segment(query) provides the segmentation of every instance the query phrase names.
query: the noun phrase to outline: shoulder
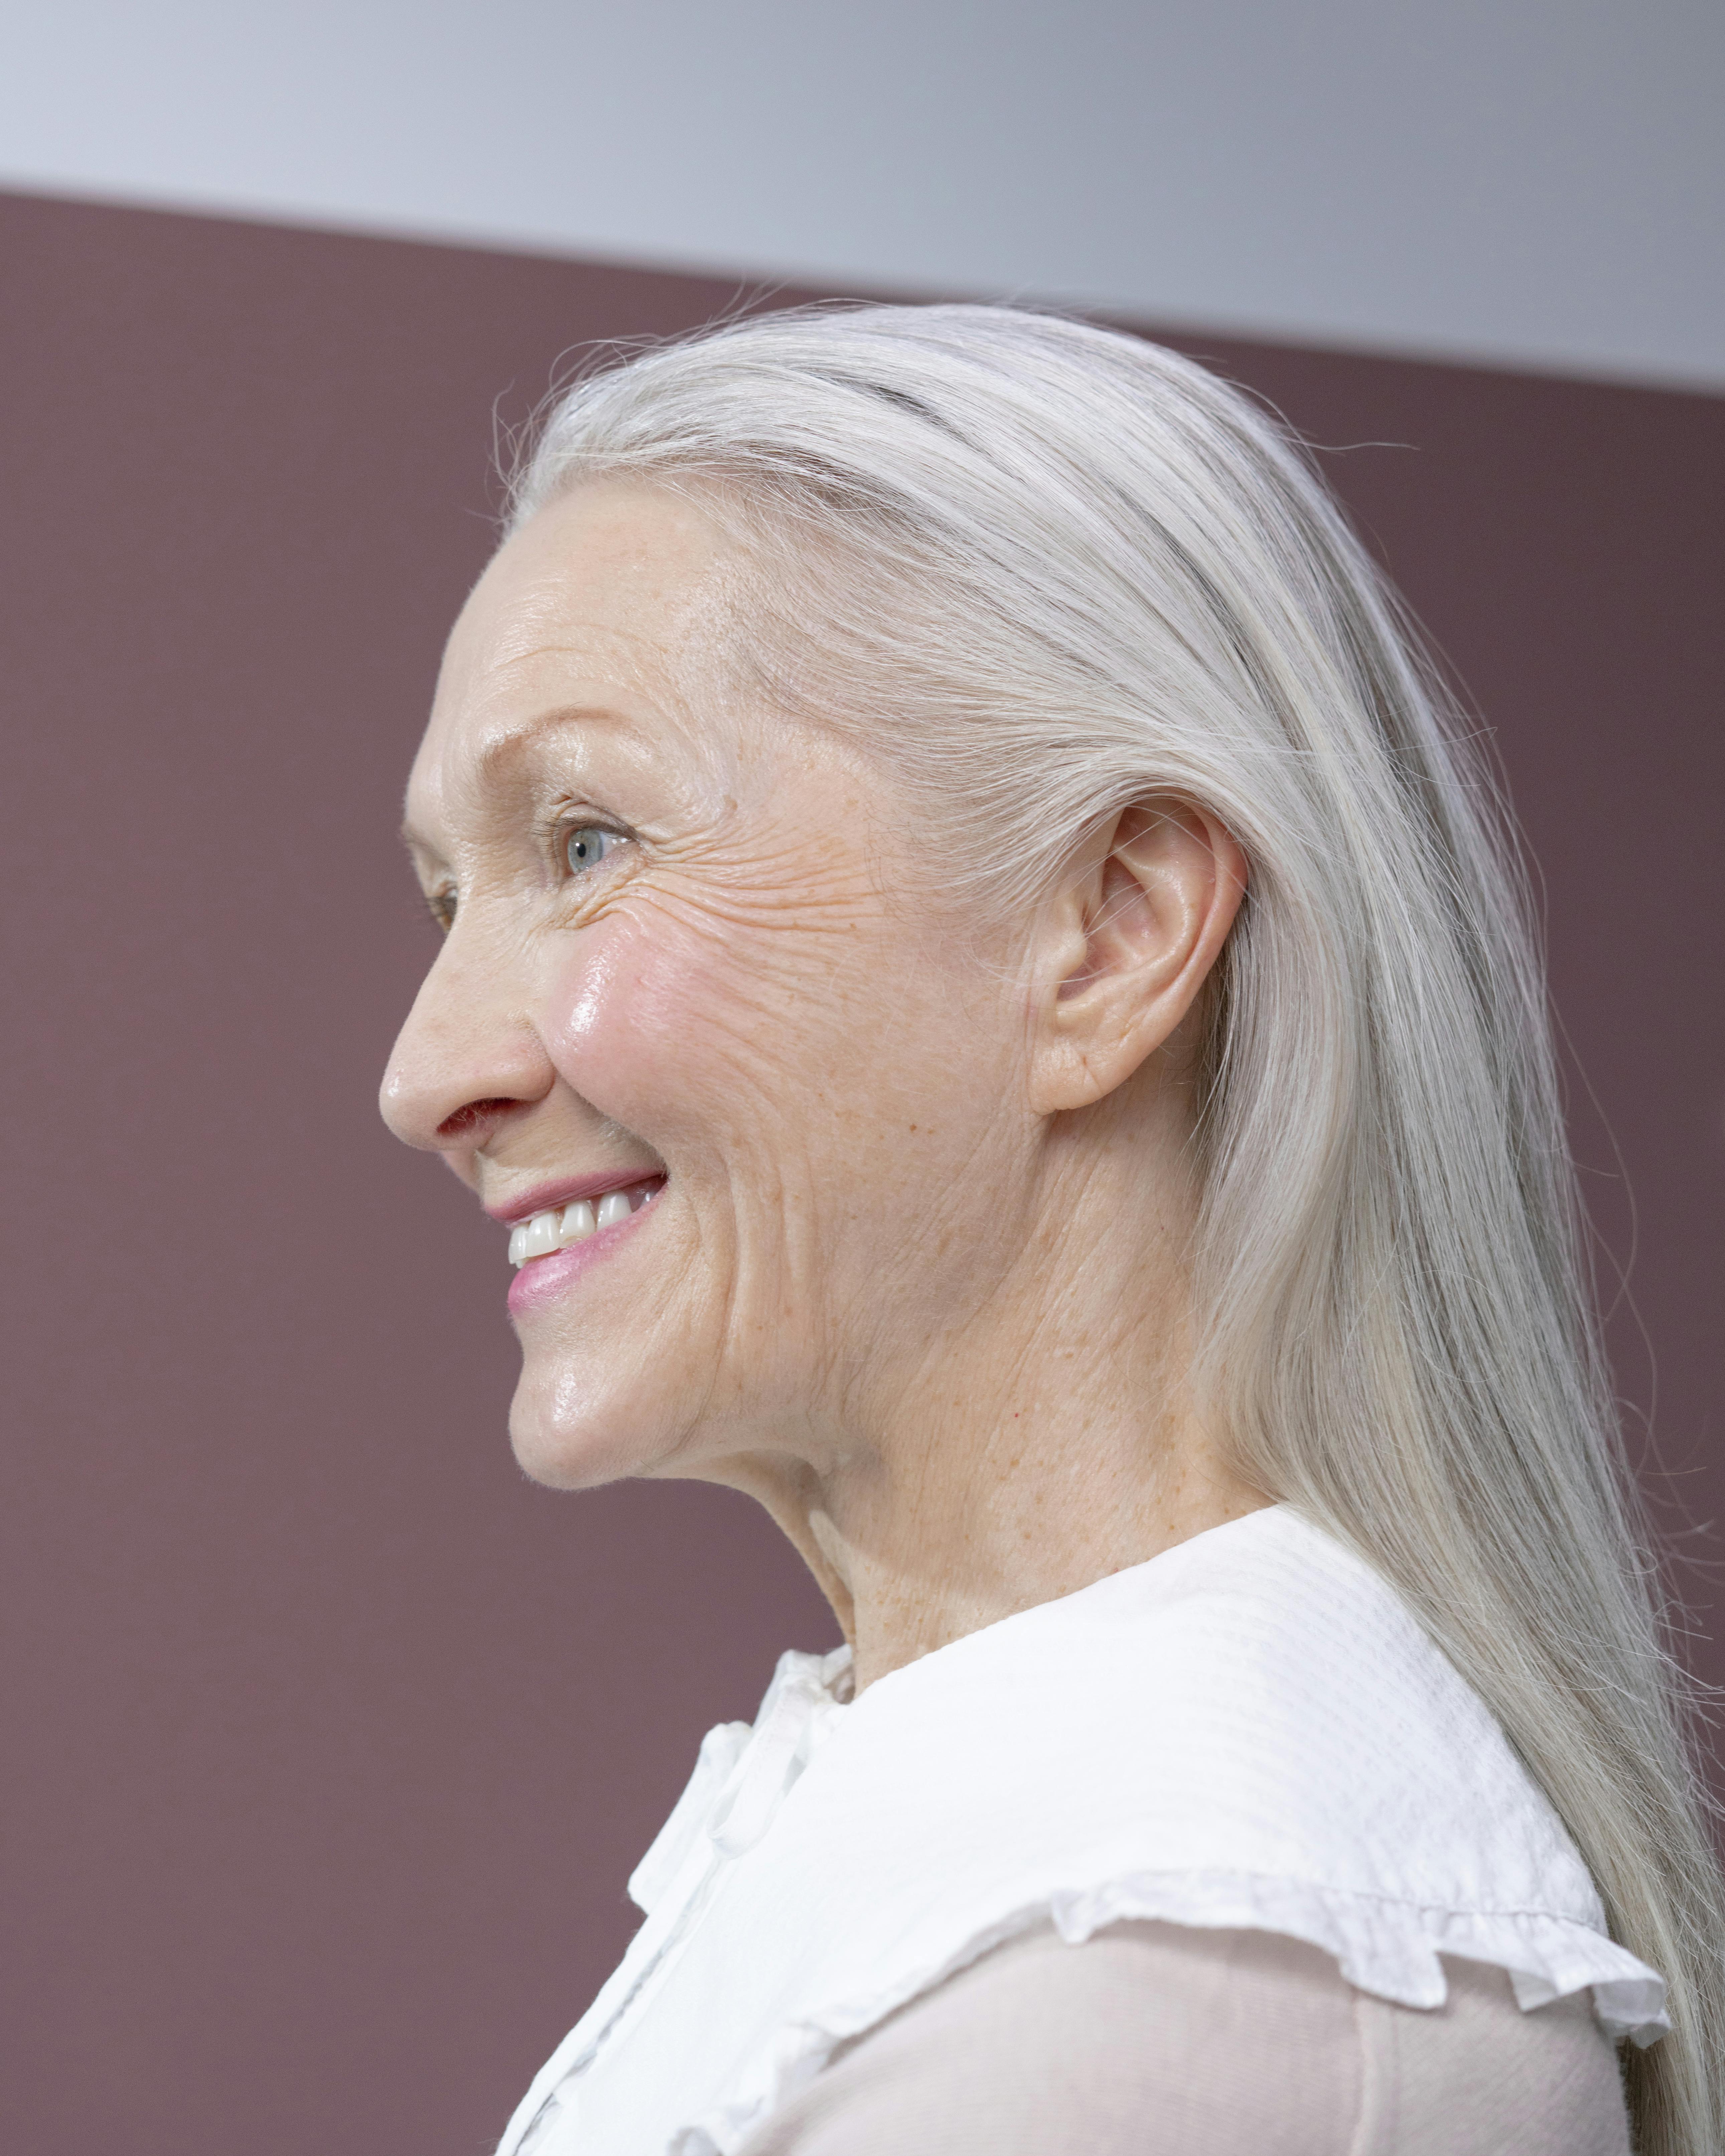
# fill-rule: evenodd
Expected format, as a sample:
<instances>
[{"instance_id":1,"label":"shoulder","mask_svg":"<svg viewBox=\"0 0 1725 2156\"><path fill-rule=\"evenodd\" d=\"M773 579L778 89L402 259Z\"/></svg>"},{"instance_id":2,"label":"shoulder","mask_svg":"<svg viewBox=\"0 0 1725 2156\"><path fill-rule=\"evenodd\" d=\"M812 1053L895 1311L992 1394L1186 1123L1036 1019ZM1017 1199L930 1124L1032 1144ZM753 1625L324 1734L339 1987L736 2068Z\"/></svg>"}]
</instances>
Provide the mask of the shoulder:
<instances>
[{"instance_id":1,"label":"shoulder","mask_svg":"<svg viewBox=\"0 0 1725 2156\"><path fill-rule=\"evenodd\" d=\"M995 2087L1014 2117L1101 2103L1122 2119L1200 2115L1224 2138L1183 2145L1182 2156L1245 2156L1260 2097L1279 2122L1265 2147L1411 2156L1418 2143L1336 2141L1336 2118L1371 2119L1372 2090L1415 2086L1422 2031L1450 2011L1451 1969L1491 1964L1507 2042L1560 1996L1587 2041L1660 2027L1661 1981L1608 1937L1582 1861L1485 1707L1373 1569L1283 1507L1215 1529L1145 1564L966 1637L839 1702L824 1666L787 1663L753 1731L721 1732L699 1784L644 1869L652 1913L619 1974L553 2062L535 2101L566 2084L584 2145L603 2146L609 2122L635 2121L642 2146L739 2150L789 2102L900 2105L862 2143L940 2151L916 2121L964 2113ZM1291 2142L1280 2121L1301 2078L1315 2140ZM973 2148L1057 2150L1070 2140L1013 2141L990 2128ZM797 2156L847 2156L860 2143L788 2143ZM1109 2156L1104 2118L1077 2143Z\"/></svg>"},{"instance_id":2,"label":"shoulder","mask_svg":"<svg viewBox=\"0 0 1725 2156\"><path fill-rule=\"evenodd\" d=\"M1520 1969L1524 1999L1592 1986L1616 2030L1657 2022L1659 1982L1605 1936L1599 1899L1574 1845L1486 1708L1383 1579L1342 1544L1281 1506L1245 1517L1056 1603L1003 1620L877 1682L859 1700L795 1790L774 1835L798 1907L820 1905L847 1999L860 1999L883 1960L936 1974L1045 1915L1068 1940L1128 1919L1282 1933L1323 1948L1359 1987L1411 2006L1441 2005L1445 1953ZM901 1908L880 1885L915 1876L916 1907Z\"/></svg>"},{"instance_id":3,"label":"shoulder","mask_svg":"<svg viewBox=\"0 0 1725 2156\"><path fill-rule=\"evenodd\" d=\"M1317 1949L1274 1934L1140 1922L1113 1927L1077 1948L1041 1933L990 1953L850 2046L751 2138L742 2156L860 2156L889 2147L911 2156L1057 2156L1064 2150L1094 2156L1496 2156L1507 2146L1531 2156L1626 2156L1627 2132L1614 2052L1584 2000L1522 2013L1500 1972L1455 1964L1445 2006L1430 2011L1394 2006L1357 1992Z\"/></svg>"}]
</instances>

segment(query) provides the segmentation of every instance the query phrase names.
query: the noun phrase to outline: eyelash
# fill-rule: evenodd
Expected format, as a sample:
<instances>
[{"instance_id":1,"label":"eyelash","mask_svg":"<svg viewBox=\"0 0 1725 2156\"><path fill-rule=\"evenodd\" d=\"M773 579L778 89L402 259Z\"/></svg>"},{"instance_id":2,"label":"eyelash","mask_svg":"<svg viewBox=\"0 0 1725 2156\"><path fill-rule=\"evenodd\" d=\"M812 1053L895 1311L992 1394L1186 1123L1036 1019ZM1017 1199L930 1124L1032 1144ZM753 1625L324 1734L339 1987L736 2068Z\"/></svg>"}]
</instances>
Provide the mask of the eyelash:
<instances>
[{"instance_id":1,"label":"eyelash","mask_svg":"<svg viewBox=\"0 0 1725 2156\"><path fill-rule=\"evenodd\" d=\"M578 830L602 830L608 839L631 839L634 833L583 806L563 808L546 822L539 834L558 870L564 865L569 843Z\"/></svg>"},{"instance_id":2,"label":"eyelash","mask_svg":"<svg viewBox=\"0 0 1725 2156\"><path fill-rule=\"evenodd\" d=\"M603 819L589 808L572 807L567 808L548 822L544 834L554 870L561 878L572 880L588 871L578 870L567 857L571 841L582 831L591 830L602 834L608 839L626 844L635 835L627 829ZM594 869L602 865L602 860L591 865Z\"/></svg>"},{"instance_id":3,"label":"eyelash","mask_svg":"<svg viewBox=\"0 0 1725 2156\"><path fill-rule=\"evenodd\" d=\"M573 878L577 872L567 859L570 839L583 829L593 829L619 842L629 843L635 834L625 828L600 820L591 810L565 809L542 824L538 835L555 866L564 877ZM454 923L458 908L458 893L453 883L429 892L426 901L433 919L441 932L447 934Z\"/></svg>"}]
</instances>

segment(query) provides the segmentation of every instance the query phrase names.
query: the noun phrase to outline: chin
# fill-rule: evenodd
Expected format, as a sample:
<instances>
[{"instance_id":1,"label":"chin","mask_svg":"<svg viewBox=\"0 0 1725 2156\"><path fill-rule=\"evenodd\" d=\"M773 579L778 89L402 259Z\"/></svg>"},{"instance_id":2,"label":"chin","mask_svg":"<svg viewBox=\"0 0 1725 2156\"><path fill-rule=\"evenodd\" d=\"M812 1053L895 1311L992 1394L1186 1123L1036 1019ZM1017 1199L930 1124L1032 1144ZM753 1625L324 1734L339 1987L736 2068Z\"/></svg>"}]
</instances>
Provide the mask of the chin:
<instances>
[{"instance_id":1,"label":"chin","mask_svg":"<svg viewBox=\"0 0 1725 2156\"><path fill-rule=\"evenodd\" d=\"M678 1450L681 1430L670 1403L650 1384L629 1383L622 1373L578 1373L567 1368L537 1369L531 1357L521 1373L511 1408L509 1430L515 1458L528 1478L547 1487L572 1491L598 1487L619 1480L661 1471Z\"/></svg>"}]
</instances>

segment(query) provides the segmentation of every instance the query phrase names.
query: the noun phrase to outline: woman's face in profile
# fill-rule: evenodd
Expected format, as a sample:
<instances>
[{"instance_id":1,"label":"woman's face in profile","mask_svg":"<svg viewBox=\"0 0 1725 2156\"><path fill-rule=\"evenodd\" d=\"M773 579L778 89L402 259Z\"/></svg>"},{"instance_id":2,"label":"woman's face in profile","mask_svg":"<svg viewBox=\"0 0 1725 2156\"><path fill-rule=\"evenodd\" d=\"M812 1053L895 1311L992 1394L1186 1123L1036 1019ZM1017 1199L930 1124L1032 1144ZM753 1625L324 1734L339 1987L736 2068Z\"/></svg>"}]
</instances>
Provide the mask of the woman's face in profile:
<instances>
[{"instance_id":1,"label":"woman's face in profile","mask_svg":"<svg viewBox=\"0 0 1725 2156\"><path fill-rule=\"evenodd\" d=\"M693 505L647 488L608 481L578 490L544 509L501 551L457 622L408 792L409 844L445 939L396 1048L382 1091L385 1116L408 1142L441 1152L498 1223L500 1294L511 1229L529 1252L508 1292L524 1363L511 1424L521 1461L538 1479L569 1486L655 1471L748 1481L747 1455L788 1452L817 1461L916 1374L941 1336L983 1304L1029 1233L1033 1122L1023 1088L1023 1004L1005 950L984 964L891 780L866 757L734 688L729 639L747 588L732 543Z\"/></svg>"}]
</instances>

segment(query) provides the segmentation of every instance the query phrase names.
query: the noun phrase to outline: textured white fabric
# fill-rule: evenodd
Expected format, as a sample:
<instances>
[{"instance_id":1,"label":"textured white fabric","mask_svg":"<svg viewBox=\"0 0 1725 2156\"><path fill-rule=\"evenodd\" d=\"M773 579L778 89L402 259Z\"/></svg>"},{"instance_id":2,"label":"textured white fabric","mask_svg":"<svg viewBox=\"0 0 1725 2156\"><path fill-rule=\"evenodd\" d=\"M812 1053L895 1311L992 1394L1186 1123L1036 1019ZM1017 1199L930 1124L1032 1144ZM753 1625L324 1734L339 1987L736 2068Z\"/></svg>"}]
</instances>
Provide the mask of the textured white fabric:
<instances>
[{"instance_id":1,"label":"textured white fabric","mask_svg":"<svg viewBox=\"0 0 1725 2156\"><path fill-rule=\"evenodd\" d=\"M1286 1507L1271 1507L1192 1539L1147 1563L984 1629L880 1680L847 1705L848 1655L783 1656L755 1725L726 1724L707 1737L691 1784L630 1884L648 1916L617 1972L536 2080L506 2133L499 2156L726 2156L840 2046L1001 1941L1049 1922L1070 1941L1128 1918L1277 1933L1322 1948L1359 1989L1410 2007L1443 2004L1445 1954L1504 1969L1524 2010L1589 1987L1606 2031L1651 2041L1663 2027L1661 1979L1605 1936L1598 1897L1571 1842L1483 1706L1373 1571Z\"/></svg>"},{"instance_id":2,"label":"textured white fabric","mask_svg":"<svg viewBox=\"0 0 1725 2156\"><path fill-rule=\"evenodd\" d=\"M1127 1922L1072 1947L1042 1929L986 1954L848 2046L751 2134L738 2156L1630 2156L1630 2134L1618 2059L1584 1993L1523 2013L1502 1970L1458 1960L1445 1964L1450 1997L1440 2010L1399 2007L1353 1989L1322 1951L1274 1934Z\"/></svg>"}]
</instances>

